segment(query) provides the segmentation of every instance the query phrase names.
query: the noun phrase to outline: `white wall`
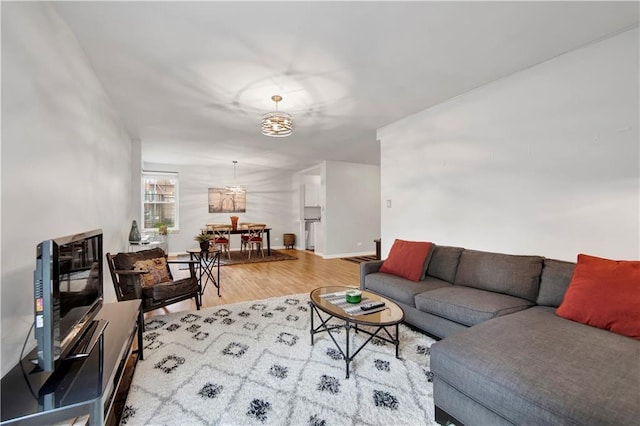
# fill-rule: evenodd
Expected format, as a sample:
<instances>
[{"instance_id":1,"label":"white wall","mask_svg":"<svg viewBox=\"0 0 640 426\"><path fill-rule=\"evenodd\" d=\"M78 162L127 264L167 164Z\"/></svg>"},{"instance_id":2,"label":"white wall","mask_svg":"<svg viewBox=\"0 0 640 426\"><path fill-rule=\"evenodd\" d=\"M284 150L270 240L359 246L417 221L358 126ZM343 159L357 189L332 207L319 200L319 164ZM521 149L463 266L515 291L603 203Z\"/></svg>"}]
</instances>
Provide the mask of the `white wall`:
<instances>
[{"instance_id":1,"label":"white wall","mask_svg":"<svg viewBox=\"0 0 640 426\"><path fill-rule=\"evenodd\" d=\"M193 239L207 223L230 223L230 215L239 216L239 222L252 222L265 223L271 228L271 248L282 247L282 233L296 233L296 216L292 209L292 199L294 192L292 186L293 172L279 170L259 168L239 162L237 166L236 183L245 187L247 192L247 206L246 213L208 213L208 188L225 186L233 184L233 164L229 163L215 167L168 165L164 164L144 163L145 170L163 171L174 171L179 173L179 231L169 235L169 252L173 254L183 252L190 248L196 248L198 244ZM240 250L240 235L233 235L231 245L231 250Z\"/></svg>"},{"instance_id":2,"label":"white wall","mask_svg":"<svg viewBox=\"0 0 640 426\"><path fill-rule=\"evenodd\" d=\"M131 213L131 142L72 32L49 5L40 3L2 2L2 193L1 280L2 376L17 363L22 345L33 321L33 274L37 244L43 240L99 228L104 230L104 250L119 251L125 248ZM107 270L104 279L106 301L116 301L111 280ZM27 346L27 351L36 346L32 334Z\"/></svg>"},{"instance_id":3,"label":"white wall","mask_svg":"<svg viewBox=\"0 0 640 426\"><path fill-rule=\"evenodd\" d=\"M320 197L324 207L322 214L322 225L324 237L320 247L324 258L351 256L375 253L375 245L373 240L380 237L380 170L378 166L336 161L325 161L321 187L324 192ZM318 242L315 249L318 250Z\"/></svg>"},{"instance_id":4,"label":"white wall","mask_svg":"<svg viewBox=\"0 0 640 426\"><path fill-rule=\"evenodd\" d=\"M639 205L640 201L639 106L639 34L637 28L614 37L566 54L463 95L380 129L381 152L383 257L395 238L432 241L439 244L510 253L536 254L573 261L580 252L617 259L640 259ZM392 208L386 208L386 199L392 199Z\"/></svg>"}]
</instances>

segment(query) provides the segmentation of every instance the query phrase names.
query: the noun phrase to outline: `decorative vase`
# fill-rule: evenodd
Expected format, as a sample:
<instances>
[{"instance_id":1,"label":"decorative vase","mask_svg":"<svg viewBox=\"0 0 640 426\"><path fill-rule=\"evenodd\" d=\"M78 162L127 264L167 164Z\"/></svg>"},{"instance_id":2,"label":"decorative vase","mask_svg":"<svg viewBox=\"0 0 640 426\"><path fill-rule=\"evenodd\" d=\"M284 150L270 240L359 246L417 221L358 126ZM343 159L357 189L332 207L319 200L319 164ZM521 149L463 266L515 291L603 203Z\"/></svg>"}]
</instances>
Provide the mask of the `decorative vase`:
<instances>
[{"instance_id":1,"label":"decorative vase","mask_svg":"<svg viewBox=\"0 0 640 426\"><path fill-rule=\"evenodd\" d=\"M129 242L132 243L140 243L141 239L141 235L138 229L137 221L133 219L132 223L131 228L129 235Z\"/></svg>"},{"instance_id":2,"label":"decorative vase","mask_svg":"<svg viewBox=\"0 0 640 426\"><path fill-rule=\"evenodd\" d=\"M239 219L238 216L232 216L230 217L231 221L232 228L234 231L237 230L238 220Z\"/></svg>"},{"instance_id":3,"label":"decorative vase","mask_svg":"<svg viewBox=\"0 0 640 426\"><path fill-rule=\"evenodd\" d=\"M210 246L210 241L208 240L206 241L204 241L200 242L200 245L201 251L208 251Z\"/></svg>"}]
</instances>

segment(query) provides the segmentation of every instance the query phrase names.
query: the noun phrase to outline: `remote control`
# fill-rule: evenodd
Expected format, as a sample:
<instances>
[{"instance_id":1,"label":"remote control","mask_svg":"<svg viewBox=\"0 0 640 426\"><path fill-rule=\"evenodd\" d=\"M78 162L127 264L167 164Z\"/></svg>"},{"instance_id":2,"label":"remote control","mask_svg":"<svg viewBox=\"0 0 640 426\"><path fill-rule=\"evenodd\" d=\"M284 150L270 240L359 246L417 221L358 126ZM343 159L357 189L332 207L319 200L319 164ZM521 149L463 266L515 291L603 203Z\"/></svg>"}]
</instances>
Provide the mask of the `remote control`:
<instances>
[{"instance_id":1,"label":"remote control","mask_svg":"<svg viewBox=\"0 0 640 426\"><path fill-rule=\"evenodd\" d=\"M366 311L372 310L380 307L385 306L385 302L371 302L369 303L364 304L361 306L361 310Z\"/></svg>"}]
</instances>

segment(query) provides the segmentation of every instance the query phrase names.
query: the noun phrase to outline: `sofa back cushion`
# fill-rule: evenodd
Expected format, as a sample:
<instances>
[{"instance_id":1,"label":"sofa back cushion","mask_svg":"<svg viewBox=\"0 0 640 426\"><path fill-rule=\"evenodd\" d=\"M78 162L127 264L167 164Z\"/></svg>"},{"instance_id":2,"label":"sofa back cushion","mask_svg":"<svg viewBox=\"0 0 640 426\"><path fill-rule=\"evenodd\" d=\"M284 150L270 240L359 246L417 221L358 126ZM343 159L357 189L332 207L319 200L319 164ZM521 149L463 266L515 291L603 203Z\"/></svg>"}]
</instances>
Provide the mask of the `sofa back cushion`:
<instances>
[{"instance_id":1,"label":"sofa back cushion","mask_svg":"<svg viewBox=\"0 0 640 426\"><path fill-rule=\"evenodd\" d=\"M136 262L148 260L162 257L166 257L164 251L160 248L152 248L154 249L143 250L135 252L119 253L114 256L114 265L117 270L133 270Z\"/></svg>"},{"instance_id":2,"label":"sofa back cushion","mask_svg":"<svg viewBox=\"0 0 640 426\"><path fill-rule=\"evenodd\" d=\"M562 302L564 295L571 280L572 275L575 268L575 263L551 259L545 259L541 275L540 288L536 303L543 306L558 307Z\"/></svg>"},{"instance_id":3,"label":"sofa back cushion","mask_svg":"<svg viewBox=\"0 0 640 426\"><path fill-rule=\"evenodd\" d=\"M453 283L455 278L460 256L464 249L459 247L441 246L436 245L432 250L432 255L425 274L448 282Z\"/></svg>"},{"instance_id":4,"label":"sofa back cushion","mask_svg":"<svg viewBox=\"0 0 640 426\"><path fill-rule=\"evenodd\" d=\"M502 254L470 250L464 250L461 254L454 283L458 285L462 285L514 296L535 302L538 294L540 278L544 258L539 256L529 256Z\"/></svg>"}]
</instances>

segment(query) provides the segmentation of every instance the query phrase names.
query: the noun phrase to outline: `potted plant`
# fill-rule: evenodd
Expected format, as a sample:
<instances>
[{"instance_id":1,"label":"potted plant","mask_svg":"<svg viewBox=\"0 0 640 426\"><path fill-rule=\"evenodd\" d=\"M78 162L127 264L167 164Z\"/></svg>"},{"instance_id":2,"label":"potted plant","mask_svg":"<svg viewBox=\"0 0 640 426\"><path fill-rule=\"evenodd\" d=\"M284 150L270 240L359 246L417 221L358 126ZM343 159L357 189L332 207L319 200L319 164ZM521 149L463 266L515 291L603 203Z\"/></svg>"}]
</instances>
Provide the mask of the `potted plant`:
<instances>
[{"instance_id":1,"label":"potted plant","mask_svg":"<svg viewBox=\"0 0 640 426\"><path fill-rule=\"evenodd\" d=\"M194 239L199 242L201 250L203 251L207 251L208 250L210 246L210 242L213 236L209 234L204 233L200 233L202 234L197 235Z\"/></svg>"},{"instance_id":2,"label":"potted plant","mask_svg":"<svg viewBox=\"0 0 640 426\"><path fill-rule=\"evenodd\" d=\"M156 223L155 222L154 227L158 229L158 234L166 237L169 233L169 227L171 223L163 221L160 221Z\"/></svg>"}]
</instances>

